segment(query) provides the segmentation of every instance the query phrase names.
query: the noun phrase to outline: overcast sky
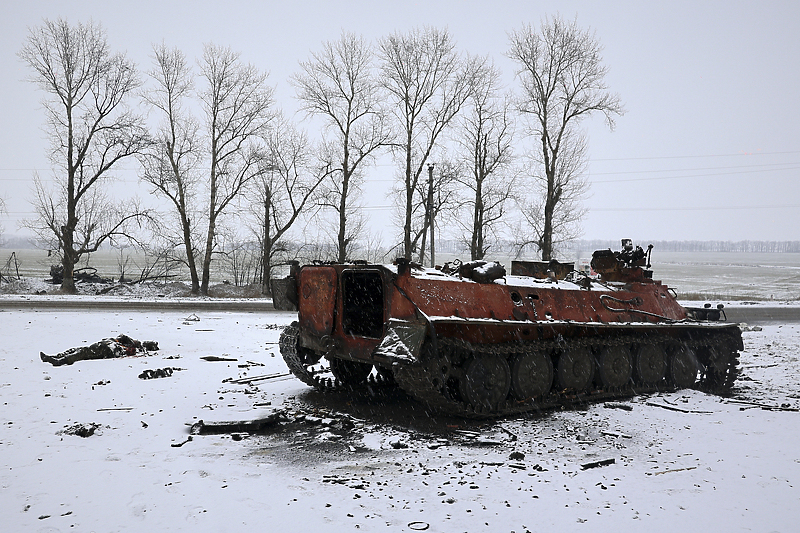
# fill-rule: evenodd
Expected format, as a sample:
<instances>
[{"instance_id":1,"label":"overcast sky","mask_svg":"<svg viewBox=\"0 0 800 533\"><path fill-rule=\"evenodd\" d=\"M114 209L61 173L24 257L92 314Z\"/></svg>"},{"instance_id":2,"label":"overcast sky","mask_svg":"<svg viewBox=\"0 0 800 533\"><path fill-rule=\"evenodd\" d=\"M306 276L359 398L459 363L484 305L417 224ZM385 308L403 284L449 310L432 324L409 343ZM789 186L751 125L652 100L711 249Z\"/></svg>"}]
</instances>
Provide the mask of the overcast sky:
<instances>
[{"instance_id":1,"label":"overcast sky","mask_svg":"<svg viewBox=\"0 0 800 533\"><path fill-rule=\"evenodd\" d=\"M477 1L332 0L304 1L92 1L70 2L28 0L24 2L4 1L0 7L0 100L5 104L0 116L0 197L6 198L8 215L0 217L7 234L16 232L16 220L30 215L30 179L35 169L45 176L50 175L40 91L24 80L30 73L16 55L31 28L45 19L67 18L71 23L93 20L105 27L112 50L126 51L144 72L150 68L151 44L162 41L182 49L190 59L199 57L203 43L212 42L241 51L243 59L269 72L279 104L289 112L296 108L288 78L326 40L336 40L344 29L372 39L426 25L448 28L461 50L475 54L490 54L513 86L513 65L504 55L508 47L508 32L556 12L594 30L604 49L608 88L619 94L627 110L612 133L598 116L584 123L589 143L591 195L584 204L590 209L583 225L585 238L612 239L628 236L635 239L704 240L800 240L800 106L797 88L800 75L800 1L780 1L556 2L509 0ZM376 214L389 203L381 194L392 168L378 167L368 173L366 205Z\"/></svg>"}]
</instances>

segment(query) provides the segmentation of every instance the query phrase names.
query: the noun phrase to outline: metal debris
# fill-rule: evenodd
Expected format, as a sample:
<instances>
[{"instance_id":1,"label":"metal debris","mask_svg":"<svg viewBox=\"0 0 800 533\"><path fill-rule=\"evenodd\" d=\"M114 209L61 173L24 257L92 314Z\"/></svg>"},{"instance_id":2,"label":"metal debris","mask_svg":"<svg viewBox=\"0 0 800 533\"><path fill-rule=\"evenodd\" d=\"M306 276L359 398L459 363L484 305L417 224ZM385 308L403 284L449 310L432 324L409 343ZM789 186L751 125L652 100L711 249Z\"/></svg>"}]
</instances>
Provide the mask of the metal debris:
<instances>
[{"instance_id":1,"label":"metal debris","mask_svg":"<svg viewBox=\"0 0 800 533\"><path fill-rule=\"evenodd\" d=\"M191 426L190 434L195 435L232 433L239 432L257 432L274 425L285 419L285 414L283 410L275 410L267 415L256 419L248 420L224 421L207 421L199 420Z\"/></svg>"},{"instance_id":2,"label":"metal debris","mask_svg":"<svg viewBox=\"0 0 800 533\"><path fill-rule=\"evenodd\" d=\"M182 368L172 367L166 367L161 369L147 369L140 373L138 377L141 379L153 379L158 378L171 377L174 371L178 371L183 370Z\"/></svg>"},{"instance_id":3,"label":"metal debris","mask_svg":"<svg viewBox=\"0 0 800 533\"><path fill-rule=\"evenodd\" d=\"M610 465L615 463L615 459L613 458L608 459L587 463L581 465L581 469L584 470L601 467Z\"/></svg>"}]
</instances>

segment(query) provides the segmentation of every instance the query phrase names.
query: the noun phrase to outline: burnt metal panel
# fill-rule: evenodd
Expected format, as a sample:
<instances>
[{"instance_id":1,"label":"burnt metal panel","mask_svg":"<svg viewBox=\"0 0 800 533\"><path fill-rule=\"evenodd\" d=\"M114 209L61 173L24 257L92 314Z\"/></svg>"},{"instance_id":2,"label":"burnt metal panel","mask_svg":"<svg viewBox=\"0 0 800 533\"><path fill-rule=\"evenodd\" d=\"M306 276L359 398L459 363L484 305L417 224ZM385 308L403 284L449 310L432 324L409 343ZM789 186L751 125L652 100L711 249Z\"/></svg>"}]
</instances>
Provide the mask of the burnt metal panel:
<instances>
[{"instance_id":1,"label":"burnt metal panel","mask_svg":"<svg viewBox=\"0 0 800 533\"><path fill-rule=\"evenodd\" d=\"M338 275L333 267L316 266L303 268L300 272L299 311L298 316L301 329L318 336L330 335L333 329L334 322Z\"/></svg>"},{"instance_id":2,"label":"burnt metal panel","mask_svg":"<svg viewBox=\"0 0 800 533\"><path fill-rule=\"evenodd\" d=\"M540 279L544 279L548 277L548 271L553 272L556 278L560 280L565 279L568 274L574 270L574 262L566 263L562 263L554 261L549 262L527 261L516 261L512 261L511 275L534 277Z\"/></svg>"},{"instance_id":3,"label":"burnt metal panel","mask_svg":"<svg viewBox=\"0 0 800 533\"><path fill-rule=\"evenodd\" d=\"M654 282L629 284L625 289L603 291L571 289L561 289L556 285L533 288L525 286L471 283L455 279L412 278L399 282L404 292L420 311L431 317L455 317L466 319L526 320L533 322L556 320L565 320L579 322L628 322L668 320L681 320L686 316L683 308L672 298L667 295L666 288Z\"/></svg>"}]
</instances>

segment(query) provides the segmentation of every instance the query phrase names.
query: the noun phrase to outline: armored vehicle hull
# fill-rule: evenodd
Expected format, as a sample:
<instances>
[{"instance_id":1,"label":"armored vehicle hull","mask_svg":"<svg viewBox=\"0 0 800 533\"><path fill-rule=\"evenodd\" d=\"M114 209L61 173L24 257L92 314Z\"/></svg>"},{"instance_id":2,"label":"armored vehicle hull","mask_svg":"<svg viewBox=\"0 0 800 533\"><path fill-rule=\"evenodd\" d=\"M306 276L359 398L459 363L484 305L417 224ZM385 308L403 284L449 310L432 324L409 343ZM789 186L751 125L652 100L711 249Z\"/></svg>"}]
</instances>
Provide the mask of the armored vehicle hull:
<instances>
[{"instance_id":1,"label":"armored vehicle hull","mask_svg":"<svg viewBox=\"0 0 800 533\"><path fill-rule=\"evenodd\" d=\"M391 265L347 264L316 264L293 269L288 297L298 308L298 320L283 332L280 343L281 353L292 373L307 384L324 390L395 384L436 412L472 417L497 416L602 399L625 397L647 392L692 387L720 394L729 392L737 376L738 351L743 348L739 326L719 321L722 309L681 307L671 290L642 268L644 254L604 251L596 252L592 265L600 274L594 275L573 272L558 274L556 266L540 275L506 275L499 263L465 263L431 270L401 261Z\"/></svg>"}]
</instances>

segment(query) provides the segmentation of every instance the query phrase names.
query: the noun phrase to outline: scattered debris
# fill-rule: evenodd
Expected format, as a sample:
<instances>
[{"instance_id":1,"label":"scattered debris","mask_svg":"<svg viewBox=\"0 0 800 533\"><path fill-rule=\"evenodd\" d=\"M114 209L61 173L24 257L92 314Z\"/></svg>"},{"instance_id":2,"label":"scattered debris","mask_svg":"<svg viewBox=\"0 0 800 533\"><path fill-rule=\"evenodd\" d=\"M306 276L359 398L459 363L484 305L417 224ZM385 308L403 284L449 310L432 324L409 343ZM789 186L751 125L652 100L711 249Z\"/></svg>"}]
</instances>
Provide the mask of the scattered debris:
<instances>
[{"instance_id":1,"label":"scattered debris","mask_svg":"<svg viewBox=\"0 0 800 533\"><path fill-rule=\"evenodd\" d=\"M485 446L495 446L502 445L504 442L501 440L488 437L480 437L474 440L478 445Z\"/></svg>"},{"instance_id":2,"label":"scattered debris","mask_svg":"<svg viewBox=\"0 0 800 533\"><path fill-rule=\"evenodd\" d=\"M200 320L200 318L194 313L188 316L189 317L184 318L184 321L191 322L199 322Z\"/></svg>"},{"instance_id":3,"label":"scattered debris","mask_svg":"<svg viewBox=\"0 0 800 533\"><path fill-rule=\"evenodd\" d=\"M192 441L193 439L193 437L191 435L187 437L187 439L179 443L173 443L172 442L171 447L181 447L185 444Z\"/></svg>"},{"instance_id":4,"label":"scattered debris","mask_svg":"<svg viewBox=\"0 0 800 533\"><path fill-rule=\"evenodd\" d=\"M652 402L646 402L646 405L654 407L658 407L669 410L690 414L711 414L714 412L710 411L693 410L683 409L678 407L674 407L670 405L663 404Z\"/></svg>"},{"instance_id":5,"label":"scattered debris","mask_svg":"<svg viewBox=\"0 0 800 533\"><path fill-rule=\"evenodd\" d=\"M240 368L249 368L252 366L265 366L265 364L263 363L250 361L246 361L246 363L240 364L237 366Z\"/></svg>"},{"instance_id":6,"label":"scattered debris","mask_svg":"<svg viewBox=\"0 0 800 533\"><path fill-rule=\"evenodd\" d=\"M85 267L81 268L73 269L73 278L76 283L85 283L106 284L114 282L111 278L103 278L97 275L97 269L92 267ZM63 265L59 264L60 265L51 265L50 274L52 284L59 285L63 282Z\"/></svg>"},{"instance_id":7,"label":"scattered debris","mask_svg":"<svg viewBox=\"0 0 800 533\"><path fill-rule=\"evenodd\" d=\"M222 381L223 383L246 384L250 384L256 381L262 381L291 376L291 373L276 373L272 374L263 375L241 378L236 379L232 378L227 378Z\"/></svg>"},{"instance_id":8,"label":"scattered debris","mask_svg":"<svg viewBox=\"0 0 800 533\"><path fill-rule=\"evenodd\" d=\"M500 424L499 429L511 437L511 441L517 441L518 439L517 435L512 432Z\"/></svg>"},{"instance_id":9,"label":"scattered debris","mask_svg":"<svg viewBox=\"0 0 800 533\"><path fill-rule=\"evenodd\" d=\"M429 529L430 525L426 522L420 521L416 521L408 523L408 528L412 530L419 531L423 531Z\"/></svg>"},{"instance_id":10,"label":"scattered debris","mask_svg":"<svg viewBox=\"0 0 800 533\"><path fill-rule=\"evenodd\" d=\"M400 438L396 437L389 440L388 443L392 448L397 449L405 449L409 447L409 445Z\"/></svg>"},{"instance_id":11,"label":"scattered debris","mask_svg":"<svg viewBox=\"0 0 800 533\"><path fill-rule=\"evenodd\" d=\"M85 438L89 437L95 434L97 430L102 427L101 424L95 423L78 423L65 427L65 429L58 432L55 434L62 435L73 435Z\"/></svg>"},{"instance_id":12,"label":"scattered debris","mask_svg":"<svg viewBox=\"0 0 800 533\"><path fill-rule=\"evenodd\" d=\"M206 361L215 362L235 362L239 360L235 358L225 357L210 355L208 356L202 356L201 359Z\"/></svg>"},{"instance_id":13,"label":"scattered debris","mask_svg":"<svg viewBox=\"0 0 800 533\"><path fill-rule=\"evenodd\" d=\"M601 430L601 435L608 436L616 438L632 438L632 436L619 432L604 430L602 432Z\"/></svg>"},{"instance_id":14,"label":"scattered debris","mask_svg":"<svg viewBox=\"0 0 800 533\"><path fill-rule=\"evenodd\" d=\"M350 478L340 477L337 475L322 475L322 482L325 483L347 485L352 482L357 482L356 478ZM352 489L358 487L362 490L364 488L363 484L353 485Z\"/></svg>"},{"instance_id":15,"label":"scattered debris","mask_svg":"<svg viewBox=\"0 0 800 533\"><path fill-rule=\"evenodd\" d=\"M581 469L584 470L601 467L610 465L616 462L614 458L607 459L588 463L586 463L581 465Z\"/></svg>"},{"instance_id":16,"label":"scattered debris","mask_svg":"<svg viewBox=\"0 0 800 533\"><path fill-rule=\"evenodd\" d=\"M184 369L176 367L166 367L161 369L147 369L140 373L138 377L141 379L153 379L158 378L171 377L174 371L180 371Z\"/></svg>"},{"instance_id":17,"label":"scattered debris","mask_svg":"<svg viewBox=\"0 0 800 533\"><path fill-rule=\"evenodd\" d=\"M525 454L516 450L509 455L509 459L512 460L517 461L521 461L525 459Z\"/></svg>"},{"instance_id":18,"label":"scattered debris","mask_svg":"<svg viewBox=\"0 0 800 533\"><path fill-rule=\"evenodd\" d=\"M284 410L275 410L268 415L260 418L249 420L227 421L211 421L207 422L200 420L192 425L190 431L191 435L218 434L240 432L257 432L274 425L286 419Z\"/></svg>"},{"instance_id":19,"label":"scattered debris","mask_svg":"<svg viewBox=\"0 0 800 533\"><path fill-rule=\"evenodd\" d=\"M661 475L663 474L684 471L693 470L697 468L698 467L694 466L692 467L688 467L684 468L667 470L663 471L655 472L646 472L647 475Z\"/></svg>"},{"instance_id":20,"label":"scattered debris","mask_svg":"<svg viewBox=\"0 0 800 533\"><path fill-rule=\"evenodd\" d=\"M745 410L749 408L760 408L764 410L777 411L785 411L796 412L800 411L800 409L791 407L791 404L787 403L783 403L779 406L741 400L727 400L726 403L743 404L749 407L740 407L740 410Z\"/></svg>"},{"instance_id":21,"label":"scattered debris","mask_svg":"<svg viewBox=\"0 0 800 533\"><path fill-rule=\"evenodd\" d=\"M739 329L743 332L757 332L762 331L762 327L755 325L757 326L751 326L746 323L740 323L739 325Z\"/></svg>"},{"instance_id":22,"label":"scattered debris","mask_svg":"<svg viewBox=\"0 0 800 533\"><path fill-rule=\"evenodd\" d=\"M618 409L629 411L633 411L633 406L629 404L606 402L604 405L605 408Z\"/></svg>"},{"instance_id":23,"label":"scattered debris","mask_svg":"<svg viewBox=\"0 0 800 533\"><path fill-rule=\"evenodd\" d=\"M101 408L97 409L98 412L105 411L129 411L133 410L133 407L114 407L110 408Z\"/></svg>"}]
</instances>

